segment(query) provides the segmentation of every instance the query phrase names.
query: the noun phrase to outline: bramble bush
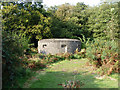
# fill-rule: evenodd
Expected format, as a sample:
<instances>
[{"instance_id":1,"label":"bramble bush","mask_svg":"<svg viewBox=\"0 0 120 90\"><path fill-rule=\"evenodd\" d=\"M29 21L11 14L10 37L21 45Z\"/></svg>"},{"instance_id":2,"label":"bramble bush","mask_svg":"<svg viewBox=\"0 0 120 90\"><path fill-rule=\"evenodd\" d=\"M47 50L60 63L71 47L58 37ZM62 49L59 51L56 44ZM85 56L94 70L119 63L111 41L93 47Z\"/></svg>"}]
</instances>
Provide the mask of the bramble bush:
<instances>
[{"instance_id":1,"label":"bramble bush","mask_svg":"<svg viewBox=\"0 0 120 90\"><path fill-rule=\"evenodd\" d=\"M89 45L86 50L86 55L92 65L100 69L98 69L98 73L100 73L102 75L106 74L109 75L113 72L118 73L118 68L119 70L118 65L119 61L118 52L118 45L117 41L111 40L113 41L104 40L96 39L92 41L89 43Z\"/></svg>"}]
</instances>

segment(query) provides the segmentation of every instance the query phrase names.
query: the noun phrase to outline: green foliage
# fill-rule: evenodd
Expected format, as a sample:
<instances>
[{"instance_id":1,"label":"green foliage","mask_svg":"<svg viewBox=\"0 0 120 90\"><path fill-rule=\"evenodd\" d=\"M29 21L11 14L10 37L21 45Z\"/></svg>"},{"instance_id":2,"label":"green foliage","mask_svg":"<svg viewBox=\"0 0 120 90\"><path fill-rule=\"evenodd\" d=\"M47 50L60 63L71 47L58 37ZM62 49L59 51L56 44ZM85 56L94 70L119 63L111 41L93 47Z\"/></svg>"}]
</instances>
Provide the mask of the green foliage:
<instances>
[{"instance_id":1,"label":"green foliage","mask_svg":"<svg viewBox=\"0 0 120 90\"><path fill-rule=\"evenodd\" d=\"M87 9L87 5L83 4L84 3L79 3L75 6L71 5L67 3L65 4L63 4L59 6L58 5L56 9L56 5L54 8L48 8L48 12L52 13L51 18L52 16L52 22L51 31L53 35L54 38L77 38L78 36L81 37L81 33L82 33L86 36L87 36L86 33L89 35L88 31L87 30L86 24L87 20L87 16L85 16L86 12L85 10Z\"/></svg>"},{"instance_id":2,"label":"green foliage","mask_svg":"<svg viewBox=\"0 0 120 90\"><path fill-rule=\"evenodd\" d=\"M107 39L112 40L118 40L119 37L118 36L119 31L118 33L119 30L119 24L118 26L119 21L118 16L119 18L118 14L119 10L118 12L119 8L116 3L115 5L111 7L111 18L110 21L107 23L107 27L108 26L106 31Z\"/></svg>"},{"instance_id":3,"label":"green foliage","mask_svg":"<svg viewBox=\"0 0 120 90\"><path fill-rule=\"evenodd\" d=\"M51 14L52 22L51 27L51 31L53 35L54 38L75 38L79 37L82 38L82 34L87 38L92 38L90 39L96 38L109 39L114 38L114 39L118 38L118 24L117 24L119 19L118 18L118 7L116 3L108 4L110 3L102 3L101 5L93 7L90 7L86 5L83 3L78 3L74 6L73 6L69 4L64 4L59 6L51 7L53 8L48 8L48 12Z\"/></svg>"},{"instance_id":4,"label":"green foliage","mask_svg":"<svg viewBox=\"0 0 120 90\"><path fill-rule=\"evenodd\" d=\"M82 57L80 55L76 54L74 54L73 58L76 59L80 59Z\"/></svg>"},{"instance_id":5,"label":"green foliage","mask_svg":"<svg viewBox=\"0 0 120 90\"><path fill-rule=\"evenodd\" d=\"M6 6L3 2L3 6L4 4L2 11L3 19L2 24L3 22L3 29L4 31L8 31L9 33L13 32L18 34L19 36L23 36L27 38L28 38L29 42L29 43L33 43L37 44L37 40L39 40L43 38L48 38L52 37L51 31L50 30L51 18L46 16L48 15L47 14L44 9L40 8L40 6L38 4L32 5L32 3L15 3L17 4L9 3L11 4Z\"/></svg>"},{"instance_id":6,"label":"green foliage","mask_svg":"<svg viewBox=\"0 0 120 90\"><path fill-rule=\"evenodd\" d=\"M118 17L118 8L117 4L113 3L112 4L106 3L102 3L101 5L93 7L90 7L86 5L83 3L78 3L75 5L74 6L67 3L62 5L51 7L47 9L47 13L41 6L41 4L37 5L39 4L32 5L32 3L27 3L23 2L25 3L5 3L2 10L3 16L3 30L11 32L15 32L20 35L23 36L27 37L29 39L29 43L35 43L36 48L37 46L37 41L43 38L75 38L79 37L81 38L83 37L82 34L87 38L93 39L93 38L114 39L118 38L118 24L117 24L119 19L117 19Z\"/></svg>"},{"instance_id":7,"label":"green foliage","mask_svg":"<svg viewBox=\"0 0 120 90\"><path fill-rule=\"evenodd\" d=\"M72 15L73 11L73 6L68 3L64 4L63 4L59 6L58 7L58 8L55 13L56 14L56 18L57 17L61 20L66 21L66 19L67 19Z\"/></svg>"},{"instance_id":8,"label":"green foliage","mask_svg":"<svg viewBox=\"0 0 120 90\"><path fill-rule=\"evenodd\" d=\"M80 52L76 52L75 54L65 53L60 53L55 55L47 54L49 55L41 54L36 54L38 53L34 54L26 55L26 59L24 59L24 63L26 63L25 67L32 69L35 69L40 68L38 69L46 67L51 64L59 61L66 60L76 59L80 59L85 57L85 51L83 50Z\"/></svg>"},{"instance_id":9,"label":"green foliage","mask_svg":"<svg viewBox=\"0 0 120 90\"><path fill-rule=\"evenodd\" d=\"M3 34L2 38L3 38L2 44L3 48L2 50L3 54L2 53L3 69L3 82L3 87L6 87L6 85L12 85L16 84L15 77L25 75L29 75L30 71L25 69L26 68L41 68L45 67L49 64L62 60L66 60L65 59L69 60L72 58L83 58L87 56L92 64L93 64L100 69L101 74L110 74L113 72L117 72L118 74L118 46L116 42L118 38L119 26L119 21L118 17L119 13L119 9L116 3L103 3L99 6L91 7L88 6L83 3L78 3L74 6L69 4L65 4L58 6L53 7L49 8L46 12L42 7L41 3L35 3L33 6L31 2L27 3L17 3L5 2L1 4L3 4L2 15ZM40 54L36 55L37 51L33 48L29 49L29 47L36 46L37 48L37 41L41 39L48 38L53 38L78 38L78 36L81 41L83 50L85 48L84 52L76 52L73 56L73 54L66 53L59 55L50 55L46 56Z\"/></svg>"},{"instance_id":10,"label":"green foliage","mask_svg":"<svg viewBox=\"0 0 120 90\"><path fill-rule=\"evenodd\" d=\"M29 54L26 58L28 59L24 60L24 63L26 63L25 67L32 69L35 69L40 68L38 69L43 68L47 66L52 63L63 60L68 59L57 55L53 55L49 54L50 55L39 54L35 54L31 56Z\"/></svg>"},{"instance_id":11,"label":"green foliage","mask_svg":"<svg viewBox=\"0 0 120 90\"><path fill-rule=\"evenodd\" d=\"M100 38L105 39L110 39L114 37L114 36L117 37L118 27L118 23L117 25L118 19L118 6L115 2L115 5L114 3L112 4L106 3L102 3L101 5L94 7L89 8L87 13L88 17L89 15L87 25L88 26L88 30L91 34L93 37L93 38L97 38L102 39Z\"/></svg>"},{"instance_id":12,"label":"green foliage","mask_svg":"<svg viewBox=\"0 0 120 90\"><path fill-rule=\"evenodd\" d=\"M25 75L25 71L23 70L26 70L22 67L22 63L23 63L21 59L20 60L21 55L22 57L24 53L24 50L28 48L28 44L25 38L17 36L16 34L12 34L12 35L4 31L3 30L2 37L2 48L3 46L2 51L2 64L3 80L3 87L12 86L10 85L14 86L16 83L16 77L17 77L21 75Z\"/></svg>"},{"instance_id":13,"label":"green foliage","mask_svg":"<svg viewBox=\"0 0 120 90\"><path fill-rule=\"evenodd\" d=\"M87 40L83 34L81 34L82 36L82 38L78 37L80 39L81 43L81 48L85 48L89 45L90 39L91 38L87 38Z\"/></svg>"},{"instance_id":14,"label":"green foliage","mask_svg":"<svg viewBox=\"0 0 120 90\"><path fill-rule=\"evenodd\" d=\"M118 46L117 42L113 40L111 41L104 40L100 39L95 39L94 41L90 42L89 47L87 47L86 51L86 55L89 59L92 64L96 67L100 68L101 74L104 75L102 74L107 74L109 75L113 72L117 72L118 74L118 66L117 68L118 64L118 59L119 61L118 54Z\"/></svg>"}]
</instances>

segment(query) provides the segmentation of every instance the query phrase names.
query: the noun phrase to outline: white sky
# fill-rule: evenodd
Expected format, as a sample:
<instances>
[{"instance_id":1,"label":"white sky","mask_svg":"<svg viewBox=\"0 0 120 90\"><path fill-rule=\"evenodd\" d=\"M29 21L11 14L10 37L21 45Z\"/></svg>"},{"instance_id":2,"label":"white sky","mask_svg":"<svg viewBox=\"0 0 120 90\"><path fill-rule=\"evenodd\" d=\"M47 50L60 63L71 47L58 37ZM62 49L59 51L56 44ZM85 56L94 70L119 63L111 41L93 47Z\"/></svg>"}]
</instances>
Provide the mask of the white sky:
<instances>
[{"instance_id":1,"label":"white sky","mask_svg":"<svg viewBox=\"0 0 120 90\"><path fill-rule=\"evenodd\" d=\"M66 3L70 3L72 5L76 5L77 2L83 2L87 5L94 6L94 5L98 5L100 2L100 0L43 0L43 6L44 4L48 6L47 7L53 6L56 5L60 5Z\"/></svg>"}]
</instances>

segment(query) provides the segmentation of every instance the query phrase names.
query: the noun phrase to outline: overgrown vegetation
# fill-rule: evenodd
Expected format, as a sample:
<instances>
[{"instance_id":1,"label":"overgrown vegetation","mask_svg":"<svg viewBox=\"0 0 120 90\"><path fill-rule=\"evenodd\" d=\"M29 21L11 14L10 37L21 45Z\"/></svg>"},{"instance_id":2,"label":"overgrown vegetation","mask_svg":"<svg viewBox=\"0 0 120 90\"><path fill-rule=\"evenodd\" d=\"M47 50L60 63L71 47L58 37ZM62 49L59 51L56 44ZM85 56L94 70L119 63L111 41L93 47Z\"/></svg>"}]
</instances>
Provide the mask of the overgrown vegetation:
<instances>
[{"instance_id":1,"label":"overgrown vegetation","mask_svg":"<svg viewBox=\"0 0 120 90\"><path fill-rule=\"evenodd\" d=\"M99 73L102 75L106 74L109 75L113 72L114 72L118 73L119 69L118 64L119 64L118 49L118 44L117 42L113 40L114 41L110 41L95 39L94 41L90 42L90 43L86 50L86 55L89 59L91 64L92 63L95 67L99 68Z\"/></svg>"},{"instance_id":2,"label":"overgrown vegetation","mask_svg":"<svg viewBox=\"0 0 120 90\"><path fill-rule=\"evenodd\" d=\"M36 1L33 5L32 2L20 2L22 3L14 2L2 2L3 8L1 9L2 13L2 24L3 28L2 37L2 51L3 83L3 88L8 87L14 87L14 85L18 84L16 79L19 77L25 77L26 75L29 76L31 72L31 70L38 68L42 68L46 67L50 64L55 63L55 62L67 59L68 60L75 59L88 58L90 63L98 69L98 73L100 73L100 75L105 75L105 74L109 75L113 73L118 73L119 70L118 63L119 65L118 48L119 21L119 18L118 20L120 2L116 3L102 3L98 6L91 7L82 3L78 3L74 6L67 3L62 5L47 8L47 10L44 9L41 3L37 2ZM47 55L37 54L37 44L38 40L44 39L47 38L69 38L80 39L82 44L81 51L79 53L77 48L74 54L67 53L63 53L54 55Z\"/></svg>"},{"instance_id":3,"label":"overgrown vegetation","mask_svg":"<svg viewBox=\"0 0 120 90\"><path fill-rule=\"evenodd\" d=\"M78 54L82 52L80 52L75 54L66 53L62 53L54 55L49 54L49 55L40 54L36 54L28 55L25 56L21 59L24 59L24 63L26 63L24 66L27 68L33 69L37 69L44 68L53 63L64 60L69 60L70 61L72 59L80 59L84 57L80 56L80 54Z\"/></svg>"},{"instance_id":4,"label":"overgrown vegetation","mask_svg":"<svg viewBox=\"0 0 120 90\"><path fill-rule=\"evenodd\" d=\"M83 58L85 59L79 59L81 60L76 59L76 60L74 59L70 61L66 60L55 63L51 65L47 68L45 68L41 71L42 70L38 70L36 75L28 79L26 83L24 84L24 88L43 88L41 89L50 88L62 88L66 87L74 89L72 88L118 88L118 74L113 74L109 76L101 76L96 74L95 71L92 66L87 66L85 65L88 60L89 59Z\"/></svg>"},{"instance_id":5,"label":"overgrown vegetation","mask_svg":"<svg viewBox=\"0 0 120 90\"><path fill-rule=\"evenodd\" d=\"M21 39L18 35L14 34L11 35L11 34L5 32L1 33L3 34L2 37L3 35L2 40L2 47L3 45L2 52L2 69L3 81L2 85L3 83L3 88L11 85L14 86L12 85L16 84L16 77L21 76L25 76L26 72L25 71L23 66L22 68L22 64L24 64L22 60L21 61L20 57L23 56L24 52L24 50L28 48L28 44L25 38L22 37Z\"/></svg>"}]
</instances>

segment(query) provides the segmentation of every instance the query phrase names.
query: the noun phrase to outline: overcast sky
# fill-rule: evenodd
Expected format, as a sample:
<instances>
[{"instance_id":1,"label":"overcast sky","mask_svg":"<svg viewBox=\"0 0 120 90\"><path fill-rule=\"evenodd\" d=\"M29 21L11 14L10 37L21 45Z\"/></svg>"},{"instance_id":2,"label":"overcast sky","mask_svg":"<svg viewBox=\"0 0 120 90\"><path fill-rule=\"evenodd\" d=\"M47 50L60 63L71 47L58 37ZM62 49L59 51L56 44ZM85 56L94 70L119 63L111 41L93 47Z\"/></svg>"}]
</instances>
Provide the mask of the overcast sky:
<instances>
[{"instance_id":1,"label":"overcast sky","mask_svg":"<svg viewBox=\"0 0 120 90\"><path fill-rule=\"evenodd\" d=\"M56 5L60 5L66 3L70 3L72 5L76 5L77 2L83 2L87 5L94 6L94 5L98 5L100 2L100 0L43 0L43 6L44 4L48 6L48 7Z\"/></svg>"}]
</instances>

